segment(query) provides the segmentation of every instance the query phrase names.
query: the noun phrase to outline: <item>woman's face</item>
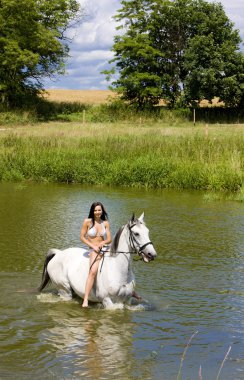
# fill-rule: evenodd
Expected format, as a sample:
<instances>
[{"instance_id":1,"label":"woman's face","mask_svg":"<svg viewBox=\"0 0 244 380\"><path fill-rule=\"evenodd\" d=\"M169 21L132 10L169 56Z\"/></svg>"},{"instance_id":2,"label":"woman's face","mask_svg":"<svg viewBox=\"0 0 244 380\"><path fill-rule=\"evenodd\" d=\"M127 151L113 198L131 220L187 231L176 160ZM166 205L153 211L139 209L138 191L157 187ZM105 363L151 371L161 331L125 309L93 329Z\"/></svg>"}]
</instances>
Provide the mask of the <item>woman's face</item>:
<instances>
[{"instance_id":1,"label":"woman's face","mask_svg":"<svg viewBox=\"0 0 244 380\"><path fill-rule=\"evenodd\" d=\"M98 218L100 218L102 214L102 207L99 205L97 205L94 210L94 215L95 219Z\"/></svg>"}]
</instances>

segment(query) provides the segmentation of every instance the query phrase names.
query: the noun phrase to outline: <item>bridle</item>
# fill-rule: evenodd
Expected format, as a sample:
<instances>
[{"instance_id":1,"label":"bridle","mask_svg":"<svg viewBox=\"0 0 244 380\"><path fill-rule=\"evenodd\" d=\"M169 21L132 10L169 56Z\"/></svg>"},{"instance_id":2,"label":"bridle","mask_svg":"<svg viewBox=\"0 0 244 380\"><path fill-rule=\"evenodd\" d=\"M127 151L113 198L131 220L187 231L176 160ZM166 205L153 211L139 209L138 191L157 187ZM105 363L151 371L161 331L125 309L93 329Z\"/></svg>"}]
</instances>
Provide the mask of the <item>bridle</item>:
<instances>
[{"instance_id":1,"label":"bridle","mask_svg":"<svg viewBox=\"0 0 244 380\"><path fill-rule=\"evenodd\" d=\"M128 225L129 233L129 242L132 248L133 248L133 252L127 252L133 254L138 253L140 257L141 255L142 257L143 249L149 245L153 245L154 244L150 241L141 246L140 245L140 244L136 238L134 232L133 234L132 228L137 224L135 223L131 225ZM137 245L138 247L135 246Z\"/></svg>"},{"instance_id":2,"label":"bridle","mask_svg":"<svg viewBox=\"0 0 244 380\"><path fill-rule=\"evenodd\" d=\"M118 251L115 253L121 254L125 254L123 255L130 254L137 254L140 256L141 256L139 260L143 260L143 258L142 256L144 248L148 246L148 245L152 245L154 244L150 241L149 241L141 246L137 239L136 239L135 235L132 230L132 228L137 224L135 223L131 225L130 226L128 222L127 226L129 231L129 243L132 248L132 251ZM97 254L96 258L95 259L91 265L90 267L90 271L93 265L96 261L99 255L100 254L102 254L102 262L100 270L100 273L102 269L105 256L105 253L109 251L109 249L105 249L101 248L100 253ZM137 244L137 248L136 246Z\"/></svg>"}]
</instances>

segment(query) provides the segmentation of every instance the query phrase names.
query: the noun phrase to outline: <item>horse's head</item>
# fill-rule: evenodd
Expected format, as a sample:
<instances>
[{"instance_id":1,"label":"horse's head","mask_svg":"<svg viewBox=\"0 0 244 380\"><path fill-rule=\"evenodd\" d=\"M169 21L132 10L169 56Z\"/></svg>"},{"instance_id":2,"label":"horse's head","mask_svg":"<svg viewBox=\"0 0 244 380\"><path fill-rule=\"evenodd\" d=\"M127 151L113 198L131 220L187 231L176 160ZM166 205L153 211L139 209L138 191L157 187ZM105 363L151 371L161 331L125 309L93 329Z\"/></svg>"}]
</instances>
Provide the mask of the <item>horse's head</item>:
<instances>
[{"instance_id":1,"label":"horse's head","mask_svg":"<svg viewBox=\"0 0 244 380\"><path fill-rule=\"evenodd\" d=\"M138 218L136 218L133 213L132 217L128 223L129 235L129 239L132 250L133 249L139 253L141 255L144 262L149 262L153 260L157 255L152 242L150 240L149 235L149 231L144 222L144 213Z\"/></svg>"}]
</instances>

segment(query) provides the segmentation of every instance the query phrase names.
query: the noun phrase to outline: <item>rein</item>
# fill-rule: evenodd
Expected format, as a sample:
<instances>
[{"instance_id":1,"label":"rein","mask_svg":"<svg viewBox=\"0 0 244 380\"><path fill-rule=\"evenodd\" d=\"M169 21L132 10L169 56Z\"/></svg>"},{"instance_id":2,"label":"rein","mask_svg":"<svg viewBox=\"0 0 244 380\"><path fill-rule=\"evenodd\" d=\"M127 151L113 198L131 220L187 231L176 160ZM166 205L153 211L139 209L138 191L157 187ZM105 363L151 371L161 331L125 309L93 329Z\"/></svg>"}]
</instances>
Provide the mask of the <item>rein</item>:
<instances>
[{"instance_id":1,"label":"rein","mask_svg":"<svg viewBox=\"0 0 244 380\"><path fill-rule=\"evenodd\" d=\"M109 249L104 249L106 250L101 249L99 254L98 252L95 258L90 267L89 271L90 271L92 267L97 260L98 257L101 253L102 257L102 262L100 270L101 273L105 257L104 253L109 252ZM123 255L131 253L132 254L136 254L136 252L129 252L117 251L118 254L125 254ZM126 258L128 259L127 256ZM139 260L141 260L140 258Z\"/></svg>"},{"instance_id":2,"label":"rein","mask_svg":"<svg viewBox=\"0 0 244 380\"><path fill-rule=\"evenodd\" d=\"M130 254L139 254L137 255L142 256L142 253L143 249L149 245L153 245L154 244L150 241L141 246L140 245L133 232L132 229L136 224L135 222L132 226L127 225L129 230L129 243L133 250L131 251L116 251L117 254L125 254L123 255ZM100 254L102 255L102 262L101 266L100 271L101 272L103 265L105 257L105 253L110 251L110 248L101 248L99 253L98 253L90 267L90 271L95 262L96 262L99 255ZM143 260L142 259L142 257L140 258L138 260L132 259L135 261ZM137 245L138 247L135 246Z\"/></svg>"}]
</instances>

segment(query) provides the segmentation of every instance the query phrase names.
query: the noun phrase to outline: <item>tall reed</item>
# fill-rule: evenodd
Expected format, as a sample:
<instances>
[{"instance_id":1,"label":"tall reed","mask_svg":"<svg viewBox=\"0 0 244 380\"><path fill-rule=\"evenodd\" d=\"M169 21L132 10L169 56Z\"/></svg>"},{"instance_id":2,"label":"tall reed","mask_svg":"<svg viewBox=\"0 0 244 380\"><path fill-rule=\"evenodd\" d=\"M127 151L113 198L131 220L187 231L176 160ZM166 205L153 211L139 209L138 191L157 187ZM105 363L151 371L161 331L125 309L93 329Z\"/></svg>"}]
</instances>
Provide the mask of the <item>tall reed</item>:
<instances>
[{"instance_id":1,"label":"tall reed","mask_svg":"<svg viewBox=\"0 0 244 380\"><path fill-rule=\"evenodd\" d=\"M95 130L93 136L82 137L65 135L53 136L18 136L14 133L0 137L0 181L22 180L82 183L155 188L170 188L201 189L236 192L243 188L244 168L244 146L242 137L234 135L230 137L208 138L197 134L184 136L164 136L152 133L153 129L149 128L147 132L143 134L113 135L113 132L105 134L100 134Z\"/></svg>"},{"instance_id":2,"label":"tall reed","mask_svg":"<svg viewBox=\"0 0 244 380\"><path fill-rule=\"evenodd\" d=\"M189 347L191 342L194 337L198 332L199 331L195 331L192 335L187 343L186 347L185 348L182 355L179 369L176 380L180 380L181 376L181 373L183 364L186 354L187 351Z\"/></svg>"}]
</instances>

